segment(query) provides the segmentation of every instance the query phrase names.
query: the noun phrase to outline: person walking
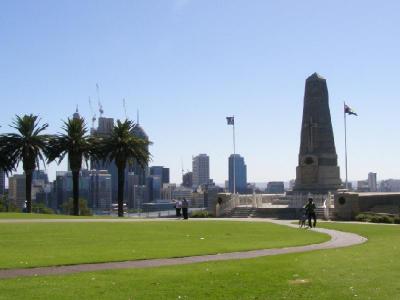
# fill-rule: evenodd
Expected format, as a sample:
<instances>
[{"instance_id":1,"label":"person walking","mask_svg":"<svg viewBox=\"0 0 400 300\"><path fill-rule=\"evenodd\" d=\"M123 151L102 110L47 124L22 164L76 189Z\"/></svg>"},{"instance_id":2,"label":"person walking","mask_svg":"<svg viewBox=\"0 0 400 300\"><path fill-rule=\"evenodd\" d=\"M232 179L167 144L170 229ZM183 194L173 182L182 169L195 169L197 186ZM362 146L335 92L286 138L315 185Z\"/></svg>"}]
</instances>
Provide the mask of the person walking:
<instances>
[{"instance_id":1,"label":"person walking","mask_svg":"<svg viewBox=\"0 0 400 300\"><path fill-rule=\"evenodd\" d=\"M316 214L315 212L316 206L314 203L312 198L310 198L308 199L308 203L305 207L306 212L308 217L308 223L310 228L314 227L315 229L316 225ZM313 219L313 223L312 225L311 219Z\"/></svg>"},{"instance_id":2,"label":"person walking","mask_svg":"<svg viewBox=\"0 0 400 300\"><path fill-rule=\"evenodd\" d=\"M186 199L185 197L182 202L182 209L183 217L186 221L188 218L188 210L189 204L187 200Z\"/></svg>"},{"instance_id":3,"label":"person walking","mask_svg":"<svg viewBox=\"0 0 400 300\"><path fill-rule=\"evenodd\" d=\"M177 200L175 204L176 212L176 216L177 218L181 218L181 215L182 203L179 199L178 202Z\"/></svg>"}]
</instances>

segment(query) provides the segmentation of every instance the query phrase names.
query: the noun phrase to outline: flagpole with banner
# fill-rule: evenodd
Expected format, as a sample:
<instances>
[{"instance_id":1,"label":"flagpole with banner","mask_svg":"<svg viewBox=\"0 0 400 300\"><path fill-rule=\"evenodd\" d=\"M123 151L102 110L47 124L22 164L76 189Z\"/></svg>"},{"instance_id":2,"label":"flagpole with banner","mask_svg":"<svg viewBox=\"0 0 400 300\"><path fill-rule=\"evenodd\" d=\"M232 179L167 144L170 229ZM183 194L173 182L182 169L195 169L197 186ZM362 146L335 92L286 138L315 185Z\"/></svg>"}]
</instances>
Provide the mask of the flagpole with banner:
<instances>
[{"instance_id":1,"label":"flagpole with banner","mask_svg":"<svg viewBox=\"0 0 400 300\"><path fill-rule=\"evenodd\" d=\"M347 115L353 115L358 116L357 113L355 113L344 101L344 118L345 136L345 167L346 177L345 188L348 189L348 163L347 146Z\"/></svg>"},{"instance_id":2,"label":"flagpole with banner","mask_svg":"<svg viewBox=\"0 0 400 300\"><path fill-rule=\"evenodd\" d=\"M228 125L232 125L233 127L233 153L234 151L233 160L233 194L236 194L236 166L235 168L236 160L236 155L235 136L235 123L234 116L230 116L232 117L226 117L227 123Z\"/></svg>"},{"instance_id":3,"label":"flagpole with banner","mask_svg":"<svg viewBox=\"0 0 400 300\"><path fill-rule=\"evenodd\" d=\"M348 169L347 152L347 122L346 105L344 101L344 119L345 137L345 168L346 178L345 185L345 189L348 189Z\"/></svg>"}]
</instances>

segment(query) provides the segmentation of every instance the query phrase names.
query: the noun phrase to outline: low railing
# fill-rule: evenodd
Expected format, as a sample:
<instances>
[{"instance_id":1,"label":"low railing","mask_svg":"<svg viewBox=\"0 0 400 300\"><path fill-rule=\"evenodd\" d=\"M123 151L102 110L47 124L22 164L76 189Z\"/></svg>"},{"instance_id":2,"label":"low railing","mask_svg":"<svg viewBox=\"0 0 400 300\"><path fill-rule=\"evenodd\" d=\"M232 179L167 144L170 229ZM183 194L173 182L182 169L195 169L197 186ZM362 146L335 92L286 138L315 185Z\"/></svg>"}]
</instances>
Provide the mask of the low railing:
<instances>
[{"instance_id":1,"label":"low railing","mask_svg":"<svg viewBox=\"0 0 400 300\"><path fill-rule=\"evenodd\" d=\"M330 193L326 194L304 194L284 195L280 194L276 195L266 194L241 195L237 194L236 195L232 194L216 207L217 216L224 215L228 215L231 211L237 207L242 207L263 208L274 207L303 208L308 203L308 199L312 198L317 208L323 208L325 218L329 220L329 210L333 205L333 195Z\"/></svg>"},{"instance_id":2,"label":"low railing","mask_svg":"<svg viewBox=\"0 0 400 300\"><path fill-rule=\"evenodd\" d=\"M278 194L258 194L246 195L232 194L227 197L223 203L217 204L216 210L218 215L226 215L230 213L234 208L239 207L245 207L260 208L267 207L274 204L274 201L278 201L282 195Z\"/></svg>"}]
</instances>

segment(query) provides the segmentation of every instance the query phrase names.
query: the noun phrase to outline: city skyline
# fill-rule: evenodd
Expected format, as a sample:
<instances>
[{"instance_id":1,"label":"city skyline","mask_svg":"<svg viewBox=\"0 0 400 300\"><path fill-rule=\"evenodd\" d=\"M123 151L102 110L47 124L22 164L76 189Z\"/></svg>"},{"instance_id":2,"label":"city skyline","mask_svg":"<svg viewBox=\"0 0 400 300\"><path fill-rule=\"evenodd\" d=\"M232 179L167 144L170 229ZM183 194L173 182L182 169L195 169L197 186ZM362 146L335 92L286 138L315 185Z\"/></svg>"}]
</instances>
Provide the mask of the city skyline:
<instances>
[{"instance_id":1,"label":"city skyline","mask_svg":"<svg viewBox=\"0 0 400 300\"><path fill-rule=\"evenodd\" d=\"M399 109L397 71L400 67L398 34L400 26L397 16L400 6L397 1L387 1L384 6L368 1L339 1L321 6L314 0L305 5L296 1L273 3L253 0L251 4L232 1L222 5L211 1L170 1L102 2L89 1L82 3L59 2L21 3L10 1L0 3L0 37L3 45L0 49L0 99L2 106L0 113L0 133L7 132L15 114L35 113L50 124L48 133L59 132L63 120L72 115L77 105L90 127L92 116L88 100L90 96L98 117L96 84L99 84L99 95L106 117L125 118L123 103L125 97L128 118L135 119L139 108L141 124L154 144L150 149L153 155L152 165L163 165L170 168L171 182L181 182L182 160L185 171L190 168L192 156L206 152L210 158L210 176L217 183L223 183L228 177L226 160L232 152L231 128L226 125L225 116L235 115L237 144L237 152L246 158L249 182L286 181L295 178L305 79L315 71L327 79L334 135L342 180L344 180L344 149L343 100L360 115L348 120L349 137L349 181L365 178L370 171L377 172L380 178L399 178L400 161L397 154L400 142L390 133L400 131L396 113ZM65 162L59 166L53 164L48 167L49 177L54 180L55 170L68 170Z\"/></svg>"}]
</instances>

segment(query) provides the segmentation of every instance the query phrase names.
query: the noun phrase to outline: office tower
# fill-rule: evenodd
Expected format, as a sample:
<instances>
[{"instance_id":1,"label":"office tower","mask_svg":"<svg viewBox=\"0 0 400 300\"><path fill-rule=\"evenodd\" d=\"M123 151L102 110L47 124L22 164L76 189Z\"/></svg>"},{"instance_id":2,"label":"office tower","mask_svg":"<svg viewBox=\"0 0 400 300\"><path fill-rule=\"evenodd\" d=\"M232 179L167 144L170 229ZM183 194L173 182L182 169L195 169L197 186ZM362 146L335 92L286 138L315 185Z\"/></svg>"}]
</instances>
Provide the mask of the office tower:
<instances>
[{"instance_id":1,"label":"office tower","mask_svg":"<svg viewBox=\"0 0 400 300\"><path fill-rule=\"evenodd\" d=\"M182 186L185 187L192 188L193 186L193 174L192 172L188 172L184 174L183 173L182 180Z\"/></svg>"},{"instance_id":2,"label":"office tower","mask_svg":"<svg viewBox=\"0 0 400 300\"><path fill-rule=\"evenodd\" d=\"M157 175L151 175L146 178L146 189L147 193L146 200L148 202L154 202L158 200L161 200L161 192L162 186L161 181L161 177Z\"/></svg>"},{"instance_id":3,"label":"office tower","mask_svg":"<svg viewBox=\"0 0 400 300\"><path fill-rule=\"evenodd\" d=\"M370 192L377 192L377 173L370 172L368 175L368 184Z\"/></svg>"},{"instance_id":4,"label":"office tower","mask_svg":"<svg viewBox=\"0 0 400 300\"><path fill-rule=\"evenodd\" d=\"M150 176L159 176L161 179L162 184L170 183L169 182L169 168L165 168L162 166L153 166L151 167L150 168Z\"/></svg>"},{"instance_id":5,"label":"office tower","mask_svg":"<svg viewBox=\"0 0 400 300\"><path fill-rule=\"evenodd\" d=\"M138 175L139 185L146 185L146 177L149 175L148 166L143 166L136 162L134 162L132 166L128 169L132 172ZM139 119L132 131L133 135L146 141L149 141L149 137L139 123Z\"/></svg>"},{"instance_id":6,"label":"office tower","mask_svg":"<svg viewBox=\"0 0 400 300\"><path fill-rule=\"evenodd\" d=\"M196 188L201 185L208 184L210 180L209 158L210 157L206 154L199 154L199 155L195 157L194 156L192 161L193 183L193 187Z\"/></svg>"},{"instance_id":7,"label":"office tower","mask_svg":"<svg viewBox=\"0 0 400 300\"><path fill-rule=\"evenodd\" d=\"M112 197L112 185L111 174L108 173L107 170L93 170L89 172L90 182L90 193L91 203L90 207L95 210L102 211L108 211L111 209Z\"/></svg>"},{"instance_id":8,"label":"office tower","mask_svg":"<svg viewBox=\"0 0 400 300\"><path fill-rule=\"evenodd\" d=\"M34 170L32 174L32 180L43 180L43 181L45 184L49 183L48 176L46 172L42 170Z\"/></svg>"},{"instance_id":9,"label":"office tower","mask_svg":"<svg viewBox=\"0 0 400 300\"><path fill-rule=\"evenodd\" d=\"M228 161L229 169L229 192L232 193L234 192L234 181L235 183L235 188L237 193L241 193L243 194L247 192L247 167L244 161L244 158L242 157L238 154L231 154ZM235 169L235 173L234 175L234 171Z\"/></svg>"},{"instance_id":10,"label":"office tower","mask_svg":"<svg viewBox=\"0 0 400 300\"><path fill-rule=\"evenodd\" d=\"M170 182L170 169L168 168L163 168L162 173L162 183L165 184L169 184Z\"/></svg>"},{"instance_id":11,"label":"office tower","mask_svg":"<svg viewBox=\"0 0 400 300\"><path fill-rule=\"evenodd\" d=\"M12 203L18 208L22 210L24 208L26 199L26 190L25 188L26 184L26 180L25 175L17 174L9 178L9 199L10 203Z\"/></svg>"},{"instance_id":12,"label":"office tower","mask_svg":"<svg viewBox=\"0 0 400 300\"><path fill-rule=\"evenodd\" d=\"M129 172L128 175L128 183L125 189L126 190L127 198L127 204L129 209L139 209L143 206L141 205L146 202L146 185L140 185L139 182L139 176L137 175L133 172Z\"/></svg>"}]
</instances>

